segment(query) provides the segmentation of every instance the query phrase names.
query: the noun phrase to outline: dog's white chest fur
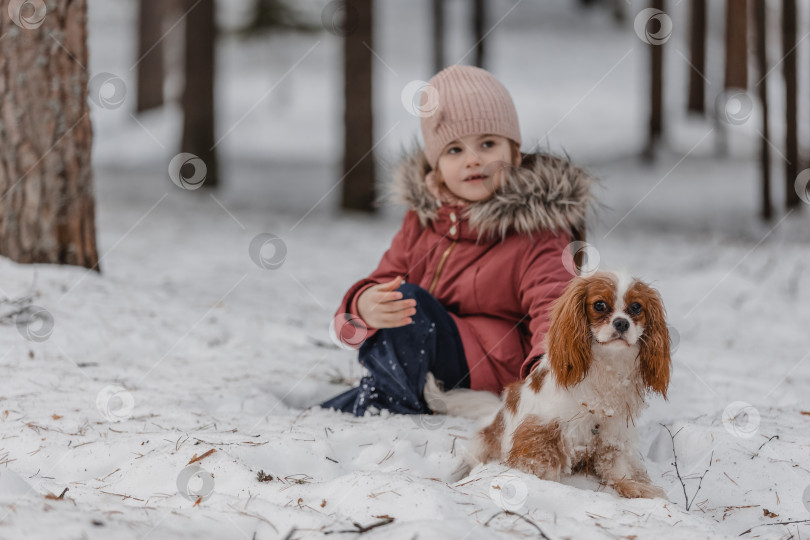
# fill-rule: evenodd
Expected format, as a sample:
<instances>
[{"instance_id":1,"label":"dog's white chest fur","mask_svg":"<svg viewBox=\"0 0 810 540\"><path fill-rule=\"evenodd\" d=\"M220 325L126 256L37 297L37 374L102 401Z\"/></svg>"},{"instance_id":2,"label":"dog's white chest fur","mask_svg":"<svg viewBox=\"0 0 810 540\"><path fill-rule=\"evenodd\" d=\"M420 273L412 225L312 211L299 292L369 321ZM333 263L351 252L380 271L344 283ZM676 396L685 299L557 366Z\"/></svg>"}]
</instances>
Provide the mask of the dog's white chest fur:
<instances>
[{"instance_id":1,"label":"dog's white chest fur","mask_svg":"<svg viewBox=\"0 0 810 540\"><path fill-rule=\"evenodd\" d=\"M520 424L530 415L535 415L542 424L558 421L566 446L575 454L607 444L618 446L624 446L635 441L635 421L644 406L643 383L640 378L637 366L638 346L626 346L612 349L601 348L594 352L597 356L585 378L580 383L566 389L561 387L550 372L547 375L539 393L535 392L527 381L522 385L519 403L515 414L506 414L504 435L502 439L502 451L507 455L512 445L512 436ZM536 369L545 369L542 364Z\"/></svg>"}]
</instances>

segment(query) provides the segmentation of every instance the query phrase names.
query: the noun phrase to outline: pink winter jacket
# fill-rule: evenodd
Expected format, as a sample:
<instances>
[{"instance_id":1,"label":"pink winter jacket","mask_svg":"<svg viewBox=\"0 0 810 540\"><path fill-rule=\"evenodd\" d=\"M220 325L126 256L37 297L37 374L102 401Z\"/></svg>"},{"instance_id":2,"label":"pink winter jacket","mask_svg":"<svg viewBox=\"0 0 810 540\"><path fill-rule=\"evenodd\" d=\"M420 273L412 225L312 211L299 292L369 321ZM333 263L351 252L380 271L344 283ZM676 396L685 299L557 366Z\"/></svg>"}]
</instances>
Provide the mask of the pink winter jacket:
<instances>
[{"instance_id":1,"label":"pink winter jacket","mask_svg":"<svg viewBox=\"0 0 810 540\"><path fill-rule=\"evenodd\" d=\"M573 276L563 264L563 254L572 240L571 231L584 231L586 214L591 202L591 177L567 161L554 156L535 154L525 156L521 167L513 171L491 199L462 206L438 206L423 180L429 167L421 150L405 157L394 178L393 190L398 199L410 206L402 225L375 271L349 288L335 316L335 331L344 343L350 343L357 330L343 320L358 324L357 300L361 292L375 284L389 281L400 275L430 292L448 311L457 325L470 373L470 388L498 393L508 384L526 375L538 357L545 352L544 339L549 326L548 309ZM377 330L369 328L366 340Z\"/></svg>"}]
</instances>

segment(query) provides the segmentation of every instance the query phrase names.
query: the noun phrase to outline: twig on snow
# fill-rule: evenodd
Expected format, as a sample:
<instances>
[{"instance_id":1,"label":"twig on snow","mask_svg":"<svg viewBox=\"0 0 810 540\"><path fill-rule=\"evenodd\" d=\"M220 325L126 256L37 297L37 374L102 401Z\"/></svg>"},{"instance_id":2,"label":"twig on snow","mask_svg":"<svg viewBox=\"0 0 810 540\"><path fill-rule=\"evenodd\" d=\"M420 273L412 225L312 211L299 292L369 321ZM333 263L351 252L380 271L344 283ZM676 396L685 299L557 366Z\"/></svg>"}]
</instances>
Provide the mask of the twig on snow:
<instances>
[{"instance_id":1,"label":"twig on snow","mask_svg":"<svg viewBox=\"0 0 810 540\"><path fill-rule=\"evenodd\" d=\"M324 531L324 534L339 534L348 533L363 534L375 528L387 525L393 522L395 518L388 516L374 516L382 519L380 521L373 523L367 526L363 526L355 522L352 523L355 528L354 530L344 530Z\"/></svg>"},{"instance_id":2,"label":"twig on snow","mask_svg":"<svg viewBox=\"0 0 810 540\"><path fill-rule=\"evenodd\" d=\"M704 477L709 471L708 467L706 470L699 478L699 484L690 501L686 491L686 486L684 480L681 475L679 470L677 456L675 448L675 438L680 431L680 430L673 435L669 427L663 424L659 424L667 430L671 438L674 461L673 464L674 465L677 477L682 486L685 499L685 508L688 512L692 504L695 500L699 491L701 488Z\"/></svg>"},{"instance_id":3,"label":"twig on snow","mask_svg":"<svg viewBox=\"0 0 810 540\"><path fill-rule=\"evenodd\" d=\"M98 490L102 493L115 496L122 497L123 497L123 500L131 499L143 502L143 499L124 494L115 493L103 491L104 490Z\"/></svg>"},{"instance_id":4,"label":"twig on snow","mask_svg":"<svg viewBox=\"0 0 810 540\"><path fill-rule=\"evenodd\" d=\"M44 495L46 499L55 500L63 500L64 498L65 493L69 490L66 486L59 496L51 494Z\"/></svg>"},{"instance_id":5,"label":"twig on snow","mask_svg":"<svg viewBox=\"0 0 810 540\"><path fill-rule=\"evenodd\" d=\"M202 460L212 454L216 452L216 449L210 449L210 450L199 456L195 456L186 464L188 465Z\"/></svg>"},{"instance_id":6,"label":"twig on snow","mask_svg":"<svg viewBox=\"0 0 810 540\"><path fill-rule=\"evenodd\" d=\"M779 439L779 435L775 435L773 436L772 436L761 445L758 449L751 457L752 460L759 455L759 451L769 442L774 439L774 438Z\"/></svg>"},{"instance_id":7,"label":"twig on snow","mask_svg":"<svg viewBox=\"0 0 810 540\"><path fill-rule=\"evenodd\" d=\"M279 532L275 525L266 518L262 516L257 513L251 513L233 506L229 504L228 506L232 509L238 514L240 515L254 518L268 524L269 526L273 528L276 533Z\"/></svg>"},{"instance_id":8,"label":"twig on snow","mask_svg":"<svg viewBox=\"0 0 810 540\"><path fill-rule=\"evenodd\" d=\"M547 540L551 540L542 530L537 524L523 515L518 513L507 510L501 510L492 516L484 523L484 527L487 527L492 520L496 517L502 514L516 516L534 527L538 531L542 538Z\"/></svg>"},{"instance_id":9,"label":"twig on snow","mask_svg":"<svg viewBox=\"0 0 810 540\"><path fill-rule=\"evenodd\" d=\"M799 523L806 523L810 522L810 519L803 520L798 520L782 522L767 523L763 524L756 525L750 528L737 536L742 536L751 532L753 528L762 526L785 525Z\"/></svg>"}]
</instances>

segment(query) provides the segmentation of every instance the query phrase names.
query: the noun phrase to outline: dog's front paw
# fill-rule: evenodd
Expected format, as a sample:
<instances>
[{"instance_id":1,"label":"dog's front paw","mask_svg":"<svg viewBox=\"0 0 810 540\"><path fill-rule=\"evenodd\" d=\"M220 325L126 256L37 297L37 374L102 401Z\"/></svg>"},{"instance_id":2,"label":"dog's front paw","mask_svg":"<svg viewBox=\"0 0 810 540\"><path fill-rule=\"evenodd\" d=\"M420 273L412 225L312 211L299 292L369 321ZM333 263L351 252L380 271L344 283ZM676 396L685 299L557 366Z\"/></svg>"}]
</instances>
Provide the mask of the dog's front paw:
<instances>
[{"instance_id":1,"label":"dog's front paw","mask_svg":"<svg viewBox=\"0 0 810 540\"><path fill-rule=\"evenodd\" d=\"M650 483L627 479L623 479L614 482L610 485L622 496L628 498L662 498L666 499L666 493L660 488Z\"/></svg>"}]
</instances>

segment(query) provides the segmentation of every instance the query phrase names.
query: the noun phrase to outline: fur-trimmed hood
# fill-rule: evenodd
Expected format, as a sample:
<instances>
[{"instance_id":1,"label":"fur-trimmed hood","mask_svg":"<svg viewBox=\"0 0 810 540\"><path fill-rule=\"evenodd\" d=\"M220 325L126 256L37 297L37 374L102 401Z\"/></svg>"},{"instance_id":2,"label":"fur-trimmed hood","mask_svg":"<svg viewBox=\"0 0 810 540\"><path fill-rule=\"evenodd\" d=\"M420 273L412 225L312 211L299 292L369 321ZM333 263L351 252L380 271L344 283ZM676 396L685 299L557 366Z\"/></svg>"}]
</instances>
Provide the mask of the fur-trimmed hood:
<instances>
[{"instance_id":1,"label":"fur-trimmed hood","mask_svg":"<svg viewBox=\"0 0 810 540\"><path fill-rule=\"evenodd\" d=\"M462 216L469 220L470 228L477 231L479 238L505 238L510 230L522 234L530 234L544 230L584 231L587 214L593 202L592 187L596 179L564 158L548 154L524 154L520 167L510 168L505 180L490 199L465 205ZM390 198L396 202L404 204L416 212L423 227L438 216L438 201L429 191L424 177L431 169L421 147L404 154L396 169L390 189Z\"/></svg>"}]
</instances>

